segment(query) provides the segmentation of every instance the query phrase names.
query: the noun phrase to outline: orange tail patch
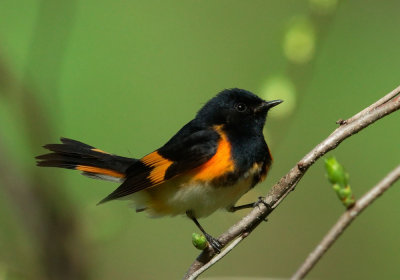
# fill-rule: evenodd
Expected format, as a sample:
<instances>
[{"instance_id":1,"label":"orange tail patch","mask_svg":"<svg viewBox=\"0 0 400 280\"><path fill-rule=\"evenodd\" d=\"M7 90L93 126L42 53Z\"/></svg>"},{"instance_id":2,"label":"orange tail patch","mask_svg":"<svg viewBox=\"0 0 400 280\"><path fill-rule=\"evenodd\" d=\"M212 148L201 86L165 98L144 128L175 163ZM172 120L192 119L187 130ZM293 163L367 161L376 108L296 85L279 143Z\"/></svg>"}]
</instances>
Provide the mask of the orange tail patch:
<instances>
[{"instance_id":1,"label":"orange tail patch","mask_svg":"<svg viewBox=\"0 0 400 280\"><path fill-rule=\"evenodd\" d=\"M75 169L78 170L91 173L106 175L118 178L124 178L125 176L125 174L112 170L108 169L95 167L91 166L77 165Z\"/></svg>"}]
</instances>

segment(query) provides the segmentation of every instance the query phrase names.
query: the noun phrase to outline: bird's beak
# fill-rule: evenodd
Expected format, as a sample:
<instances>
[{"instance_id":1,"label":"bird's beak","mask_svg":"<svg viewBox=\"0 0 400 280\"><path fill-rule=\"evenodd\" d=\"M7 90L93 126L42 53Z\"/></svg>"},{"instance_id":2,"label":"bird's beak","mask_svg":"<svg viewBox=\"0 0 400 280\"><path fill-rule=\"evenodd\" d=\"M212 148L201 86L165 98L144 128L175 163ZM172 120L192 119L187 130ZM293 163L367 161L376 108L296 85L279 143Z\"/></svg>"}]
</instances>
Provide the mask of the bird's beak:
<instances>
[{"instance_id":1,"label":"bird's beak","mask_svg":"<svg viewBox=\"0 0 400 280\"><path fill-rule=\"evenodd\" d=\"M261 112L265 112L274 107L278 105L284 101L282 100L274 100L272 101L264 101L260 106L255 109L256 113Z\"/></svg>"}]
</instances>

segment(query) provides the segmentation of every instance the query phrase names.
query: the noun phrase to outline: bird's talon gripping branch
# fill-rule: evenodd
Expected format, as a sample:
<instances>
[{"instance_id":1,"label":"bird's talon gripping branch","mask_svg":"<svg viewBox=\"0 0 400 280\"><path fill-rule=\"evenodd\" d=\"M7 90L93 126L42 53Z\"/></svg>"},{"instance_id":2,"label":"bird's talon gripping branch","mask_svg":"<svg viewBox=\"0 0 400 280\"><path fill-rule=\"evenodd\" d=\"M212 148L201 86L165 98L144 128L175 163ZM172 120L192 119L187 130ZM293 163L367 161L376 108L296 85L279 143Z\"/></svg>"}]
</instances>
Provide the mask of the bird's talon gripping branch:
<instances>
[{"instance_id":1,"label":"bird's talon gripping branch","mask_svg":"<svg viewBox=\"0 0 400 280\"><path fill-rule=\"evenodd\" d=\"M270 206L267 202L266 203L264 199L266 198L262 196L259 196L258 199L258 201L254 203L254 207L261 205L259 204L264 204L268 210L268 212L271 212L272 210L271 204Z\"/></svg>"},{"instance_id":2,"label":"bird's talon gripping branch","mask_svg":"<svg viewBox=\"0 0 400 280\"><path fill-rule=\"evenodd\" d=\"M219 254L220 253L223 246L222 245L217 239L208 234L205 234L205 236L209 244L213 249L215 252Z\"/></svg>"},{"instance_id":3,"label":"bird's talon gripping branch","mask_svg":"<svg viewBox=\"0 0 400 280\"><path fill-rule=\"evenodd\" d=\"M220 242L209 234L207 233L194 216L193 211L190 210L186 212L186 214L196 225L204 235L209 244L214 250L216 253L220 253L222 246ZM193 241L193 235L192 237L192 243ZM195 243L195 247L197 247Z\"/></svg>"}]
</instances>

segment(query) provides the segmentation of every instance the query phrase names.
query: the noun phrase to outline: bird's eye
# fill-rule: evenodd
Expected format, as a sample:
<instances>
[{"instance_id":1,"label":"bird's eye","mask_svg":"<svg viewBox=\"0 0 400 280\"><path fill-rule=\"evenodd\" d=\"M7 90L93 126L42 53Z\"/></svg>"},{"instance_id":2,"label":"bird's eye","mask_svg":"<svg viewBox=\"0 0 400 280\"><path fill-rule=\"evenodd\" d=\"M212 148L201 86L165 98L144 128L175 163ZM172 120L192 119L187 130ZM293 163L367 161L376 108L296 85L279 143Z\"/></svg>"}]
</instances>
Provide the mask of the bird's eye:
<instances>
[{"instance_id":1,"label":"bird's eye","mask_svg":"<svg viewBox=\"0 0 400 280\"><path fill-rule=\"evenodd\" d=\"M244 103L238 103L235 105L235 109L239 112L243 112L246 111L247 107Z\"/></svg>"}]
</instances>

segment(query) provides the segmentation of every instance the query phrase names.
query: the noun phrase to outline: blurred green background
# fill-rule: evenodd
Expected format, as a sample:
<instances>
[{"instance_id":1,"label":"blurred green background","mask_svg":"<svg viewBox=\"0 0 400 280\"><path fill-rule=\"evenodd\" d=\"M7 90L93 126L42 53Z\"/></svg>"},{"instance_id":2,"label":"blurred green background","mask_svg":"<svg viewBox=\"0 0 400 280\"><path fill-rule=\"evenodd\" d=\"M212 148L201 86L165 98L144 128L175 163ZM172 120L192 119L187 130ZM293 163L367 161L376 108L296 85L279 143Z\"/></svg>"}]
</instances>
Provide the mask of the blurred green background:
<instances>
[{"instance_id":1,"label":"blurred green background","mask_svg":"<svg viewBox=\"0 0 400 280\"><path fill-rule=\"evenodd\" d=\"M191 244L191 233L197 230L192 222L182 217L151 219L130 209L125 202L113 202L97 208L96 203L116 187L112 183L87 179L72 171L37 168L33 157L44 152L40 145L57 142L60 136L73 138L113 153L133 157L140 157L160 146L191 118L206 101L224 88L238 87L248 89L268 99L281 98L286 102L270 113L265 132L275 161L268 179L244 197L241 202L251 202L264 193L306 153L336 128L335 120L348 118L400 84L400 34L399 1L380 1L293 0L285 1L186 1L99 1L1 0L0 8L0 279L180 279L199 252ZM203 277L283 278L291 275L344 210L324 175L323 164L321 160L311 168L296 189L262 225L232 253L206 273ZM311 279L400 279L400 192L398 183L358 218L310 274ZM332 152L350 173L353 191L358 198L400 162L399 113L394 113L346 141ZM232 214L221 211L201 221L208 231L217 236L238 220L244 213Z\"/></svg>"}]
</instances>

